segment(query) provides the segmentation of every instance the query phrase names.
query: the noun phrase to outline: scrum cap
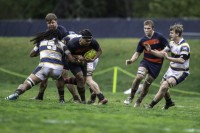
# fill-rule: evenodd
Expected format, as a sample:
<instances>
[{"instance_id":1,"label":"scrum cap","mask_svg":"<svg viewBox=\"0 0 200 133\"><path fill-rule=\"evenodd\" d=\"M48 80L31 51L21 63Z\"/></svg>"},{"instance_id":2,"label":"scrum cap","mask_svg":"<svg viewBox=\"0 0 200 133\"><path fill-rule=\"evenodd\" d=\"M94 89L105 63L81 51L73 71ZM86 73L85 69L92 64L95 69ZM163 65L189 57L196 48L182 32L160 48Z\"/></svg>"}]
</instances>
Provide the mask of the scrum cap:
<instances>
[{"instance_id":1,"label":"scrum cap","mask_svg":"<svg viewBox=\"0 0 200 133\"><path fill-rule=\"evenodd\" d=\"M85 29L81 31L80 30L80 34L81 34L83 39L92 39L92 33L88 30L90 29Z\"/></svg>"}]
</instances>

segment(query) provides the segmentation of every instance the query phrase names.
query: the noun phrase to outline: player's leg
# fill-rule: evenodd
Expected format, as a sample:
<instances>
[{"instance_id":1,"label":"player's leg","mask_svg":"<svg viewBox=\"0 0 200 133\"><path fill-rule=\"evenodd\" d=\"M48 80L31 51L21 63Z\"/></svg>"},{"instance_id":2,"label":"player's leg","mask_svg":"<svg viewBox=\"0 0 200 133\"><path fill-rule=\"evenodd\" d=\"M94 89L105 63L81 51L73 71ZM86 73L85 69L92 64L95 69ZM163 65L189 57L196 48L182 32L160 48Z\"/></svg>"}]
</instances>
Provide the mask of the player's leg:
<instances>
[{"instance_id":1,"label":"player's leg","mask_svg":"<svg viewBox=\"0 0 200 133\"><path fill-rule=\"evenodd\" d=\"M159 90L152 101L149 105L149 108L153 108L166 94L168 90L170 87L171 86L175 86L176 84L176 79L174 77L170 77L170 78L163 82L162 83L159 89Z\"/></svg>"},{"instance_id":2,"label":"player's leg","mask_svg":"<svg viewBox=\"0 0 200 133\"><path fill-rule=\"evenodd\" d=\"M23 84L20 84L13 94L12 94L5 98L7 100L16 100L19 96L19 95L23 94L23 93L31 88L35 85L36 85L40 82L42 81L42 80L33 74L31 74L24 82Z\"/></svg>"},{"instance_id":3,"label":"player's leg","mask_svg":"<svg viewBox=\"0 0 200 133\"><path fill-rule=\"evenodd\" d=\"M139 85L143 79L146 75L148 71L145 67L139 67L138 70L137 74L134 80L133 81L131 88L131 93L129 97L124 101L124 104L129 105L132 101L139 86Z\"/></svg>"},{"instance_id":4,"label":"player's leg","mask_svg":"<svg viewBox=\"0 0 200 133\"><path fill-rule=\"evenodd\" d=\"M169 69L168 72L169 73L165 74L164 78L167 78L167 74L168 74L169 76L171 72L172 74L173 72L173 76L176 80L176 84L175 85L179 84L180 83L186 79L189 74L190 73L178 71L175 71L171 69ZM175 106L175 102L173 101L172 101L169 90L168 90L165 95L164 97L166 102L163 108L161 108L165 110L168 109L170 107ZM170 88L174 86L173 84L169 86L171 87Z\"/></svg>"},{"instance_id":5,"label":"player's leg","mask_svg":"<svg viewBox=\"0 0 200 133\"><path fill-rule=\"evenodd\" d=\"M62 76L57 80L56 85L58 90L59 98L59 102L61 103L65 103L64 96L64 80Z\"/></svg>"},{"instance_id":6,"label":"player's leg","mask_svg":"<svg viewBox=\"0 0 200 133\"><path fill-rule=\"evenodd\" d=\"M39 89L39 91L36 97L35 97L32 99L39 100L43 100L45 90L46 90L48 83L48 79L43 80L40 84Z\"/></svg>"},{"instance_id":7,"label":"player's leg","mask_svg":"<svg viewBox=\"0 0 200 133\"><path fill-rule=\"evenodd\" d=\"M85 80L86 80L84 76L83 77L83 72L81 71L79 72L75 75L75 76L77 80L77 89L80 96L81 100L82 103L86 103L85 94Z\"/></svg>"},{"instance_id":8,"label":"player's leg","mask_svg":"<svg viewBox=\"0 0 200 133\"><path fill-rule=\"evenodd\" d=\"M97 95L96 94L91 88L89 88L90 92L90 94L91 94L89 99L87 103L90 104L91 104L95 103Z\"/></svg>"},{"instance_id":9,"label":"player's leg","mask_svg":"<svg viewBox=\"0 0 200 133\"><path fill-rule=\"evenodd\" d=\"M161 109L165 110L169 108L170 107L175 106L175 102L172 101L169 90L168 90L165 95L164 97L166 102L163 108Z\"/></svg>"},{"instance_id":10,"label":"player's leg","mask_svg":"<svg viewBox=\"0 0 200 133\"><path fill-rule=\"evenodd\" d=\"M85 88L86 72L86 65L82 66L83 65L74 64L69 62L68 64L69 66L70 71L72 72L76 79L77 85L77 89L80 96L81 100L82 103L86 103L85 94Z\"/></svg>"},{"instance_id":11,"label":"player's leg","mask_svg":"<svg viewBox=\"0 0 200 133\"><path fill-rule=\"evenodd\" d=\"M66 84L67 88L73 97L73 101L76 102L80 102L80 99L78 95L75 86L74 88L74 84L77 84L75 83L76 81L75 77L71 78L69 78L68 73L68 67L66 68L65 66L65 68L62 75L66 83L68 80L69 83ZM70 83L71 80L73 84L70 84Z\"/></svg>"},{"instance_id":12,"label":"player's leg","mask_svg":"<svg viewBox=\"0 0 200 133\"><path fill-rule=\"evenodd\" d=\"M64 80L62 76L63 70L64 69L50 69L49 73L48 71L48 76L52 77L51 78L56 80L56 85L58 90L59 98L59 102L61 103L65 103L64 96L64 83L65 85Z\"/></svg>"},{"instance_id":13,"label":"player's leg","mask_svg":"<svg viewBox=\"0 0 200 133\"><path fill-rule=\"evenodd\" d=\"M144 84L143 82L143 87L141 92L140 95L136 101L134 105L134 107L139 107L140 105L140 104L144 98L147 94L149 90L149 88L151 84L155 79L149 74L148 74L145 79Z\"/></svg>"},{"instance_id":14,"label":"player's leg","mask_svg":"<svg viewBox=\"0 0 200 133\"><path fill-rule=\"evenodd\" d=\"M100 90L99 85L93 80L92 76L87 76L86 78L86 82L88 85L97 96L99 100L99 104L106 104L108 101ZM90 101L92 100L94 99L90 99ZM96 101L91 101L94 102Z\"/></svg>"}]
</instances>

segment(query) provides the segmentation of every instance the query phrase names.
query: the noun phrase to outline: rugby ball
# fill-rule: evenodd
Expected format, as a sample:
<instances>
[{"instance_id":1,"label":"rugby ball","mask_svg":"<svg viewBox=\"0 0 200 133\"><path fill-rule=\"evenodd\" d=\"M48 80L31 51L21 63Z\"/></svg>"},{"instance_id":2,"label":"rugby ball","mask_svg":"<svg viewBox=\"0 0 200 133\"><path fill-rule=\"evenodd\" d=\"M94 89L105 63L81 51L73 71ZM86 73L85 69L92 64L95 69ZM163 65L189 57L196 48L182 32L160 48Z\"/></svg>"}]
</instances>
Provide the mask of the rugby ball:
<instances>
[{"instance_id":1,"label":"rugby ball","mask_svg":"<svg viewBox=\"0 0 200 133\"><path fill-rule=\"evenodd\" d=\"M84 58L87 59L94 59L95 55L96 56L97 53L98 52L93 49L92 49L88 51L84 54Z\"/></svg>"}]
</instances>

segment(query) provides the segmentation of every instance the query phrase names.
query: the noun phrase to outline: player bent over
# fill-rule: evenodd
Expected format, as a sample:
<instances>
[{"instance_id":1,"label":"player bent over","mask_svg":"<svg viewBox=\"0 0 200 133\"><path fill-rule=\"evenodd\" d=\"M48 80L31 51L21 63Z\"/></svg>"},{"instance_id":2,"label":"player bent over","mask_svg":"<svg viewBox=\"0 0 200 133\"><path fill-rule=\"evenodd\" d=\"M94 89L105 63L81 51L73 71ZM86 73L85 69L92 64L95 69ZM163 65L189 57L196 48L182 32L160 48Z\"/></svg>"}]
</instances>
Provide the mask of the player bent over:
<instances>
[{"instance_id":1,"label":"player bent over","mask_svg":"<svg viewBox=\"0 0 200 133\"><path fill-rule=\"evenodd\" d=\"M12 94L5 98L7 100L15 100L23 93L47 78L50 77L56 80L56 85L58 89L59 95L59 100L62 104L64 101L64 80L61 75L62 75L63 70L62 57L63 54L67 55L68 60L75 63L75 61L71 54L67 48L60 40L62 39L59 30L55 29L51 29L53 30L47 30L49 31L39 33L36 37L31 40L32 41L36 44L35 49L39 50L40 56L40 62L38 66L32 74L25 80L23 84L19 85L16 91Z\"/></svg>"}]
</instances>

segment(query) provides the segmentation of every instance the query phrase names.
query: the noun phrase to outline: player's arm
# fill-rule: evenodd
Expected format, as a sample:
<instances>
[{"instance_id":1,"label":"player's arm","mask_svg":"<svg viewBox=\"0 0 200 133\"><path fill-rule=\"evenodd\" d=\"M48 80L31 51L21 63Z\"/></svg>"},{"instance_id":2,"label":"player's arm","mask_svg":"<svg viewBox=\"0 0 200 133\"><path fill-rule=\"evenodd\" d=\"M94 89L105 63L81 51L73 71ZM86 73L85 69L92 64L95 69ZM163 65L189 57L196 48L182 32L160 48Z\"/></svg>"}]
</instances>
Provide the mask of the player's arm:
<instances>
[{"instance_id":1,"label":"player's arm","mask_svg":"<svg viewBox=\"0 0 200 133\"><path fill-rule=\"evenodd\" d=\"M168 60L172 62L183 64L185 61L185 59L183 58L187 58L183 56L187 56L185 55L181 55L180 58L177 58L169 57L167 53L165 51L164 56L167 60Z\"/></svg>"},{"instance_id":2,"label":"player's arm","mask_svg":"<svg viewBox=\"0 0 200 133\"><path fill-rule=\"evenodd\" d=\"M167 46L164 50L160 51L156 50L152 50L149 44L145 44L144 46L147 51L152 53L154 55L160 58L163 58L164 57L164 53L168 51L168 50Z\"/></svg>"},{"instance_id":3,"label":"player's arm","mask_svg":"<svg viewBox=\"0 0 200 133\"><path fill-rule=\"evenodd\" d=\"M132 55L131 59L127 59L126 61L126 65L131 64L136 61L141 54L142 53L136 52Z\"/></svg>"},{"instance_id":4,"label":"player's arm","mask_svg":"<svg viewBox=\"0 0 200 133\"><path fill-rule=\"evenodd\" d=\"M86 63L85 60L77 60L71 53L68 49L65 49L64 53L65 53L67 60L72 63L83 65Z\"/></svg>"},{"instance_id":5,"label":"player's arm","mask_svg":"<svg viewBox=\"0 0 200 133\"><path fill-rule=\"evenodd\" d=\"M102 53L102 52L101 48L99 48L96 55L93 60L97 59L98 58L99 58Z\"/></svg>"},{"instance_id":6,"label":"player's arm","mask_svg":"<svg viewBox=\"0 0 200 133\"><path fill-rule=\"evenodd\" d=\"M39 55L39 51L38 46L35 46L30 53L30 57L35 57Z\"/></svg>"},{"instance_id":7,"label":"player's arm","mask_svg":"<svg viewBox=\"0 0 200 133\"><path fill-rule=\"evenodd\" d=\"M96 52L95 56L94 57L90 59L86 59L87 62L92 62L98 58L99 58L102 53L102 50L98 42L94 39L92 42L92 46L93 48Z\"/></svg>"},{"instance_id":8,"label":"player's arm","mask_svg":"<svg viewBox=\"0 0 200 133\"><path fill-rule=\"evenodd\" d=\"M98 58L99 58L102 53L102 51L100 47L97 51L96 56L92 59L86 61L88 62L92 62Z\"/></svg>"}]
</instances>

